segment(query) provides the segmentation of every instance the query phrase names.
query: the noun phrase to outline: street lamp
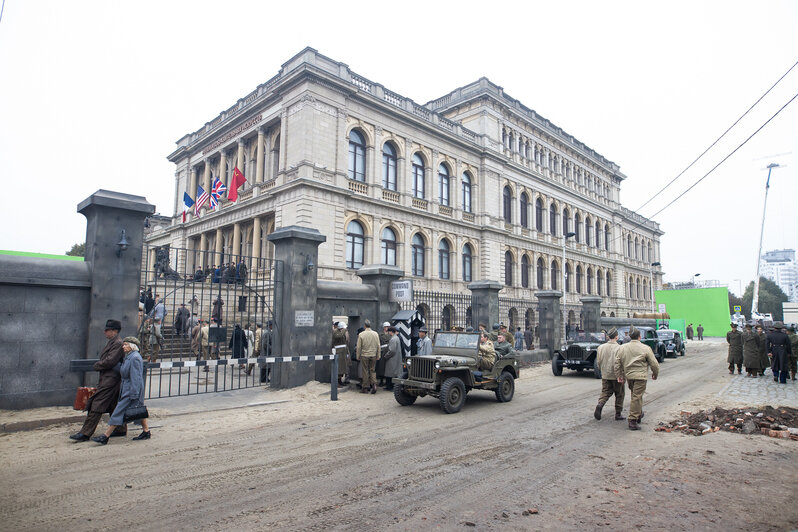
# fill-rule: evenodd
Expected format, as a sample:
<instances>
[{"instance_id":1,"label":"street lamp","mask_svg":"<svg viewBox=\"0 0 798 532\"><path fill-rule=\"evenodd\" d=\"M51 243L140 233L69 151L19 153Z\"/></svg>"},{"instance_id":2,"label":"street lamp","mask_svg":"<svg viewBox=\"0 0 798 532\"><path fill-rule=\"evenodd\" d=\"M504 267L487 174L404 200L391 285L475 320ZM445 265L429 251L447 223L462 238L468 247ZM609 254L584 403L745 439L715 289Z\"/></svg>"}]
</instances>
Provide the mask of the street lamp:
<instances>
[{"instance_id":1,"label":"street lamp","mask_svg":"<svg viewBox=\"0 0 798 532\"><path fill-rule=\"evenodd\" d=\"M698 273L695 273L693 277L693 288L695 288L696 282L696 278L702 274Z\"/></svg>"},{"instance_id":2,"label":"street lamp","mask_svg":"<svg viewBox=\"0 0 798 532\"><path fill-rule=\"evenodd\" d=\"M562 283L563 297L563 301L565 301L566 295L566 247L566 243L567 239L575 236L577 234L574 232L568 232L563 236L562 253Z\"/></svg>"},{"instance_id":3,"label":"street lamp","mask_svg":"<svg viewBox=\"0 0 798 532\"><path fill-rule=\"evenodd\" d=\"M651 307L651 311L654 312L655 310L654 294L653 285L653 268L656 267L661 266L661 262L654 262L650 264L650 283L649 287L650 291Z\"/></svg>"}]
</instances>

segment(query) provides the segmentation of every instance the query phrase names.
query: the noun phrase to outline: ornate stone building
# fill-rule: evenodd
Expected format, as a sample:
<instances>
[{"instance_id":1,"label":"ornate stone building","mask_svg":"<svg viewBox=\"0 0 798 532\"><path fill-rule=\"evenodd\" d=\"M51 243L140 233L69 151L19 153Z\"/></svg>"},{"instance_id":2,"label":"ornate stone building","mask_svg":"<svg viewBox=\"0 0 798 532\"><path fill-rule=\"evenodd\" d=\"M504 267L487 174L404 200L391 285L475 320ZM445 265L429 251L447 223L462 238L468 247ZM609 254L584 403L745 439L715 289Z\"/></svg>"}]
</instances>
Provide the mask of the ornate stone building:
<instances>
[{"instance_id":1,"label":"ornate stone building","mask_svg":"<svg viewBox=\"0 0 798 532\"><path fill-rule=\"evenodd\" d=\"M624 177L619 167L483 78L422 106L350 71L349 67L307 48L286 62L277 74L195 132L182 137L168 159L176 164L176 198L173 224L149 235L149 243L188 249L186 271L241 255L248 257L256 280L261 259L272 256L267 236L277 227L297 225L317 228L328 239L319 247L318 279L356 281L355 271L364 264L398 265L415 284L413 307L421 306L433 326L466 325L470 319L468 283L478 280L495 280L505 285L499 295L501 319L513 326L535 325L536 290L565 288L565 320L578 324L581 295L599 295L605 314L620 316L651 309L651 278L655 288L661 285L660 256L660 226L619 205L619 190ZM183 191L194 197L199 183L206 192L217 177L229 185L235 165L248 179L236 204L223 200L216 212L208 209L182 223Z\"/></svg>"}]
</instances>

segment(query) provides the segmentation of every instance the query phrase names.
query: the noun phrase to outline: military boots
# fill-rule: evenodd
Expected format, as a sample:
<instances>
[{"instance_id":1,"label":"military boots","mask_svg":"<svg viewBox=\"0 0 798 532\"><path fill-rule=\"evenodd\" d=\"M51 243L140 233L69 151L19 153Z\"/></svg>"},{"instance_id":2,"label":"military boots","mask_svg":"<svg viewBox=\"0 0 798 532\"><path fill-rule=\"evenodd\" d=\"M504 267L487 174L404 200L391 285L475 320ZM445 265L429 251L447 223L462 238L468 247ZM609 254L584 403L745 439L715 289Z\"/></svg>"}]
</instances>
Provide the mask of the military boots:
<instances>
[{"instance_id":1,"label":"military boots","mask_svg":"<svg viewBox=\"0 0 798 532\"><path fill-rule=\"evenodd\" d=\"M638 421L630 420L629 419L628 426L629 430L640 430L640 428L637 422Z\"/></svg>"},{"instance_id":2,"label":"military boots","mask_svg":"<svg viewBox=\"0 0 798 532\"><path fill-rule=\"evenodd\" d=\"M599 402L596 407L594 413L594 415L595 419L600 420L603 407L605 403L603 403Z\"/></svg>"},{"instance_id":3,"label":"military boots","mask_svg":"<svg viewBox=\"0 0 798 532\"><path fill-rule=\"evenodd\" d=\"M624 420L627 418L622 415L622 411L618 410L616 410L615 416L615 420Z\"/></svg>"}]
</instances>

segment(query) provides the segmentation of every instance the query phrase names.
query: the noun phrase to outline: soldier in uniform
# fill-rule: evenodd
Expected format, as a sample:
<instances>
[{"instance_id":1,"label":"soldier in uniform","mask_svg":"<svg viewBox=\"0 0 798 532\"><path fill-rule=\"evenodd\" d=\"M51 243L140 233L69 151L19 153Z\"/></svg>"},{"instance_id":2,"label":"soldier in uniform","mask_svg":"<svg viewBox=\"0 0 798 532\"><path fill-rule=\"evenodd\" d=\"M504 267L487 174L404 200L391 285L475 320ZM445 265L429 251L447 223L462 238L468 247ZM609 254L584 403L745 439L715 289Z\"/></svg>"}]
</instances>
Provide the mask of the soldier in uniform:
<instances>
[{"instance_id":1,"label":"soldier in uniform","mask_svg":"<svg viewBox=\"0 0 798 532\"><path fill-rule=\"evenodd\" d=\"M494 343L493 347L497 358L501 358L516 354L512 345L511 341L512 335L507 331L498 333L498 342Z\"/></svg>"},{"instance_id":2,"label":"soldier in uniform","mask_svg":"<svg viewBox=\"0 0 798 532\"><path fill-rule=\"evenodd\" d=\"M150 346L150 336L151 320L149 319L144 320L139 328L139 339L141 346L141 350L140 354L145 362L149 360Z\"/></svg>"},{"instance_id":3,"label":"soldier in uniform","mask_svg":"<svg viewBox=\"0 0 798 532\"><path fill-rule=\"evenodd\" d=\"M693 339L693 335L694 333L692 323L689 323L686 329L686 335L688 340L692 340Z\"/></svg>"},{"instance_id":4,"label":"soldier in uniform","mask_svg":"<svg viewBox=\"0 0 798 532\"><path fill-rule=\"evenodd\" d=\"M742 374L743 352L743 340L742 333L737 330L737 324L733 322L731 324L731 331L728 332L726 336L727 343L729 344L727 361L729 365L728 368L730 374L734 374L734 367L737 367L738 374Z\"/></svg>"},{"instance_id":5,"label":"soldier in uniform","mask_svg":"<svg viewBox=\"0 0 798 532\"><path fill-rule=\"evenodd\" d=\"M752 324L750 321L746 323L744 332L742 333L743 337L743 361L748 377L756 377L761 370L759 354L759 347L760 341L759 337L752 329Z\"/></svg>"},{"instance_id":6,"label":"soldier in uniform","mask_svg":"<svg viewBox=\"0 0 798 532\"><path fill-rule=\"evenodd\" d=\"M781 321L776 321L773 326L774 330L766 335L767 351L772 358L772 364L771 368L773 372L774 382L778 382L781 384L786 384L788 369L788 361L791 354L791 343L789 337L783 330L783 325Z\"/></svg>"},{"instance_id":7,"label":"soldier in uniform","mask_svg":"<svg viewBox=\"0 0 798 532\"><path fill-rule=\"evenodd\" d=\"M341 322L337 322L333 330L331 346L335 351L338 362L338 385L344 385L348 380L346 378L349 361L348 356L348 339L345 325Z\"/></svg>"},{"instance_id":8,"label":"soldier in uniform","mask_svg":"<svg viewBox=\"0 0 798 532\"><path fill-rule=\"evenodd\" d=\"M759 350L760 372L760 376L765 376L765 370L770 367L770 358L769 358L766 346L766 336L762 325L758 324L756 327L756 333L759 338Z\"/></svg>"},{"instance_id":9,"label":"soldier in uniform","mask_svg":"<svg viewBox=\"0 0 798 532\"><path fill-rule=\"evenodd\" d=\"M700 324L699 324L696 330L698 336L698 340L701 341L703 340L703 335L704 329L702 325Z\"/></svg>"},{"instance_id":10,"label":"soldier in uniform","mask_svg":"<svg viewBox=\"0 0 798 532\"><path fill-rule=\"evenodd\" d=\"M376 365L376 375L378 379L378 386L383 387L385 383L385 367L386 361L385 356L387 352L390 335L388 334L388 330L391 326L389 322L384 322L382 330L379 334L381 356Z\"/></svg>"},{"instance_id":11,"label":"soldier in uniform","mask_svg":"<svg viewBox=\"0 0 798 532\"><path fill-rule=\"evenodd\" d=\"M417 343L417 349L416 356L432 355L432 343L431 339L427 335L428 331L426 327L423 327L418 330L419 336Z\"/></svg>"},{"instance_id":12,"label":"soldier in uniform","mask_svg":"<svg viewBox=\"0 0 798 532\"><path fill-rule=\"evenodd\" d=\"M629 331L630 341L624 344L618 349L615 362L615 370L619 383L626 381L631 394L630 411L628 418L628 425L630 430L640 430L639 424L645 414L642 409L643 403L643 395L646 389L649 366L652 372L652 381L658 378L659 366L650 347L640 342L640 331L632 326Z\"/></svg>"},{"instance_id":13,"label":"soldier in uniform","mask_svg":"<svg viewBox=\"0 0 798 532\"><path fill-rule=\"evenodd\" d=\"M361 393L376 393L376 373L375 371L376 361L381 358L380 351L379 335L371 329L371 323L367 318L364 322L364 330L357 336L356 356L361 364Z\"/></svg>"},{"instance_id":14,"label":"soldier in uniform","mask_svg":"<svg viewBox=\"0 0 798 532\"><path fill-rule=\"evenodd\" d=\"M625 398L624 384L618 380L619 375L615 371L615 357L621 345L617 343L618 333L616 328L611 328L607 334L609 339L606 343L599 345L597 353L597 363L601 373L602 383L602 388L598 403L594 412L594 416L597 420L601 420L601 413L604 406L609 399L614 395L615 397L615 420L622 420L627 419L622 415L624 396Z\"/></svg>"},{"instance_id":15,"label":"soldier in uniform","mask_svg":"<svg viewBox=\"0 0 798 532\"><path fill-rule=\"evenodd\" d=\"M789 358L789 368L791 380L796 380L796 373L798 373L798 337L795 326L793 325L788 327L788 337L790 341L791 352Z\"/></svg>"},{"instance_id":16,"label":"soldier in uniform","mask_svg":"<svg viewBox=\"0 0 798 532\"><path fill-rule=\"evenodd\" d=\"M478 369L489 371L491 370L496 360L496 356L493 344L487 332L482 332L480 336L480 342L478 354Z\"/></svg>"}]
</instances>

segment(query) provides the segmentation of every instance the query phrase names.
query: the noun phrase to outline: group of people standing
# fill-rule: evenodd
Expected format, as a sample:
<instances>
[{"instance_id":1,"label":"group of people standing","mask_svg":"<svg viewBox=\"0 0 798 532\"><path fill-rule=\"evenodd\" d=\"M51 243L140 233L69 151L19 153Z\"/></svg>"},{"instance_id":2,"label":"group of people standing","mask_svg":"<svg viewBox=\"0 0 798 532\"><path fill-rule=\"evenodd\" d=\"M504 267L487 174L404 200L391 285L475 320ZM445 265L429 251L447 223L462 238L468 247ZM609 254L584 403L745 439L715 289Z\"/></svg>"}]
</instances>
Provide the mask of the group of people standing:
<instances>
[{"instance_id":1,"label":"group of people standing","mask_svg":"<svg viewBox=\"0 0 798 532\"><path fill-rule=\"evenodd\" d=\"M247 281L248 269L243 258L237 263L232 262L219 265L213 265L204 269L198 267L191 279L195 282L203 282L210 277L212 283L221 284L246 284Z\"/></svg>"},{"instance_id":2,"label":"group of people standing","mask_svg":"<svg viewBox=\"0 0 798 532\"><path fill-rule=\"evenodd\" d=\"M769 367L772 372L774 381L782 384L786 384L787 379L796 380L796 364L798 360L798 335L796 335L794 326L789 326L788 333L784 333L784 324L779 321L774 322L772 329L765 334L763 325L757 323L754 331L754 323L750 321L745 324L744 331L739 331L736 323L731 322L731 330L727 333L726 338L728 344L728 355L727 360L729 373L734 374L735 367L740 375L744 365L748 377L765 376L765 370Z\"/></svg>"},{"instance_id":3,"label":"group of people standing","mask_svg":"<svg viewBox=\"0 0 798 532\"><path fill-rule=\"evenodd\" d=\"M694 340L694 333L693 324L689 323L686 328L686 336L688 340ZM704 330L703 325L699 324L695 332L697 333L697 339L702 342L703 339L703 334Z\"/></svg>"}]
</instances>

